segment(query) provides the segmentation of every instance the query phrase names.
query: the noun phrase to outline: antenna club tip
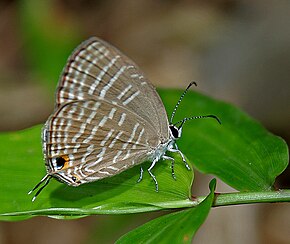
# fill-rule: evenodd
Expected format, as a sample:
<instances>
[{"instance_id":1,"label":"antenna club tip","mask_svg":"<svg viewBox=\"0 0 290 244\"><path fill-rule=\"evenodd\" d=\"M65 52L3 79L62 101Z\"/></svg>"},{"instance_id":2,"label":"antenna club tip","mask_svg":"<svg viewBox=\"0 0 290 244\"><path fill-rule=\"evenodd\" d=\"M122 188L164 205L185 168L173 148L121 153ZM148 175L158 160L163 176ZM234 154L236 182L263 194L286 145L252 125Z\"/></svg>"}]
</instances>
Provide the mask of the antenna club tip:
<instances>
[{"instance_id":1,"label":"antenna club tip","mask_svg":"<svg viewBox=\"0 0 290 244\"><path fill-rule=\"evenodd\" d=\"M31 189L28 193L29 196L33 191Z\"/></svg>"},{"instance_id":2,"label":"antenna club tip","mask_svg":"<svg viewBox=\"0 0 290 244\"><path fill-rule=\"evenodd\" d=\"M192 81L192 85L193 83L196 87L197 86L197 82L196 81Z\"/></svg>"},{"instance_id":3,"label":"antenna club tip","mask_svg":"<svg viewBox=\"0 0 290 244\"><path fill-rule=\"evenodd\" d=\"M32 199L32 202L34 202L36 198L35 195Z\"/></svg>"},{"instance_id":4,"label":"antenna club tip","mask_svg":"<svg viewBox=\"0 0 290 244\"><path fill-rule=\"evenodd\" d=\"M197 83L194 81L190 82L190 83L187 88L188 89L193 85L197 86Z\"/></svg>"},{"instance_id":5,"label":"antenna club tip","mask_svg":"<svg viewBox=\"0 0 290 244\"><path fill-rule=\"evenodd\" d=\"M213 118L220 124L221 124L221 120L215 115L208 115L204 117L209 117Z\"/></svg>"},{"instance_id":6,"label":"antenna club tip","mask_svg":"<svg viewBox=\"0 0 290 244\"><path fill-rule=\"evenodd\" d=\"M220 125L222 124L220 119L216 116L215 117L215 118Z\"/></svg>"}]
</instances>

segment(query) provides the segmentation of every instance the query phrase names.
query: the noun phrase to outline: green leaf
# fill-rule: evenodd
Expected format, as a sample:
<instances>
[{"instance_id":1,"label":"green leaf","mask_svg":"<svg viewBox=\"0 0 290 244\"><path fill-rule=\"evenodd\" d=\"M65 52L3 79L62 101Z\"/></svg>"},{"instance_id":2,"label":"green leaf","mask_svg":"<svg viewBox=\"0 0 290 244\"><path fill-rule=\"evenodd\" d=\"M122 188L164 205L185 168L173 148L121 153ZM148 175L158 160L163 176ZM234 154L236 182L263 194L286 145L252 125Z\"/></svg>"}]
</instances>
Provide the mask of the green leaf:
<instances>
[{"instance_id":1,"label":"green leaf","mask_svg":"<svg viewBox=\"0 0 290 244\"><path fill-rule=\"evenodd\" d=\"M70 187L53 179L37 198L35 202L31 202L32 196L26 194L45 175L45 169L41 151L40 134L40 125L27 130L8 133L2 133L0 137L0 185L1 189L0 202L0 219L5 220L15 220L24 219L36 215L48 215L55 218L76 218L87 215L96 214L113 214L141 212L180 207L184 207L184 203L190 206L191 186L193 179L193 171L188 171L185 167L183 162L177 157L175 167L176 182L171 175L171 163L167 161L161 161L154 167L153 171L158 181L159 187L159 193L156 192L154 183L146 170L143 175L143 179L140 183L136 183L140 173L140 167L135 167L126 171L119 175L110 178L76 187ZM144 164L144 169L149 168L150 162Z\"/></svg>"},{"instance_id":2,"label":"green leaf","mask_svg":"<svg viewBox=\"0 0 290 244\"><path fill-rule=\"evenodd\" d=\"M199 228L205 220L210 210L214 200L214 192L217 180L213 179L210 184L210 194L196 207L181 211L176 212L169 214L163 216L153 220L137 228L121 237L116 243L191 243L193 237Z\"/></svg>"},{"instance_id":3,"label":"green leaf","mask_svg":"<svg viewBox=\"0 0 290 244\"><path fill-rule=\"evenodd\" d=\"M40 126L27 130L0 134L0 219L13 220L23 219L36 215L47 215L57 218L76 218L87 215L96 214L113 214L142 212L165 209L187 207L194 205L190 198L191 185L193 178L193 172L186 170L179 155L173 154L176 158L175 170L177 181L172 180L170 162L162 161L157 164L153 171L157 178L160 191L156 194L154 184L149 176L145 171L142 183L136 184L139 174L139 167L133 168L117 176L75 188L65 185L54 180L44 189L35 202L31 202L31 197L26 194L46 174L41 149ZM186 122L184 126L182 138L178 140L179 147L192 161L195 167L203 172L215 174L227 183L239 190L263 191L271 189L274 179L286 168L288 161L288 154L287 147L283 140L269 133L259 124L237 109L230 105L190 91L182 102L174 122L186 116L208 114L216 114L222 121L222 126L210 118ZM180 91L162 90L160 92L169 115L181 93ZM148 168L150 162L144 164L144 169Z\"/></svg>"},{"instance_id":4,"label":"green leaf","mask_svg":"<svg viewBox=\"0 0 290 244\"><path fill-rule=\"evenodd\" d=\"M182 102L177 113L177 118L174 119L175 122L187 116L213 114L219 117L222 123L220 126L214 119L208 118L189 121L184 125L182 138L177 142L180 148L187 156L198 170L202 172L215 175L234 188L241 191L264 191L271 190L276 177L284 171L288 164L289 158L287 145L282 139L270 133L262 126L243 112L229 104L215 100L195 92L189 92ZM174 91L162 90L160 92L169 115L175 104L180 95Z\"/></svg>"}]
</instances>

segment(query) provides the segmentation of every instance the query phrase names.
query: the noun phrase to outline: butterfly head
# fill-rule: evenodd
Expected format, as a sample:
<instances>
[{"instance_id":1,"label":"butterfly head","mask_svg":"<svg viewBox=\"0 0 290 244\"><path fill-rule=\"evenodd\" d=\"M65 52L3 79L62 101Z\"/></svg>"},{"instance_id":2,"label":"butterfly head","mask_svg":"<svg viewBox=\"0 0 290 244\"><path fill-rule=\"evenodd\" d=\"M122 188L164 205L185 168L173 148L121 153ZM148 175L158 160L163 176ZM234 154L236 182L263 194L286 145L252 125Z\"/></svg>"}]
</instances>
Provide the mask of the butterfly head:
<instances>
[{"instance_id":1,"label":"butterfly head","mask_svg":"<svg viewBox=\"0 0 290 244\"><path fill-rule=\"evenodd\" d=\"M176 140L180 138L182 133L182 127L178 127L174 125L170 124L172 125L169 125L169 127L170 135L173 140Z\"/></svg>"}]
</instances>

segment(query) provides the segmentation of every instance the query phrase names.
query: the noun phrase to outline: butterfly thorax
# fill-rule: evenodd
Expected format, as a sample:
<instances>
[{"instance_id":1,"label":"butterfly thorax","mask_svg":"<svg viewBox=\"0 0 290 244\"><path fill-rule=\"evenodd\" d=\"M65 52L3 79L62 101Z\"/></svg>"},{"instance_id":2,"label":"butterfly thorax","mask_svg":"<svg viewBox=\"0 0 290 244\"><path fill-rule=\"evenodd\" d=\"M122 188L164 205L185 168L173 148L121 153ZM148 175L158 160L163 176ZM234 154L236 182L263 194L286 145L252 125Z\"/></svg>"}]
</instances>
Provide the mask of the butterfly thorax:
<instances>
[{"instance_id":1,"label":"butterfly thorax","mask_svg":"<svg viewBox=\"0 0 290 244\"><path fill-rule=\"evenodd\" d=\"M181 137L182 129L183 128L179 128L173 125L169 125L169 138L166 140L161 140L159 144L158 144L156 148L154 148L150 154L150 160L159 160L165 155L166 151L167 151L173 148L175 144L175 141Z\"/></svg>"},{"instance_id":2,"label":"butterfly thorax","mask_svg":"<svg viewBox=\"0 0 290 244\"><path fill-rule=\"evenodd\" d=\"M173 147L175 140L171 138L164 143L161 143L149 153L149 157L148 160L155 160L159 161L165 154L168 149Z\"/></svg>"}]
</instances>

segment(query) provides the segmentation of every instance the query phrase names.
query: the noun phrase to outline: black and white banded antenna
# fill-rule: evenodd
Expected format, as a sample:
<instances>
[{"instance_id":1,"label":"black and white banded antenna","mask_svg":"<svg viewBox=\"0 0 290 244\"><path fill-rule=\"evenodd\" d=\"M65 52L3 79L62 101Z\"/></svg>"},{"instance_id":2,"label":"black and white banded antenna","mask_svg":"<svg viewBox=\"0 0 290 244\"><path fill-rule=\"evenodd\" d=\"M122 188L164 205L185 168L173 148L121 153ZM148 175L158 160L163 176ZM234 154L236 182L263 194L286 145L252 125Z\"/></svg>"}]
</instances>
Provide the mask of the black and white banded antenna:
<instances>
[{"instance_id":1,"label":"black and white banded antenna","mask_svg":"<svg viewBox=\"0 0 290 244\"><path fill-rule=\"evenodd\" d=\"M197 86L196 82L194 81L190 82L190 83L182 94L177 103L175 106L170 118L170 124L172 124L173 119L177 110L177 109L179 106L185 95L191 86L193 85Z\"/></svg>"},{"instance_id":2,"label":"black and white banded antenna","mask_svg":"<svg viewBox=\"0 0 290 244\"><path fill-rule=\"evenodd\" d=\"M214 118L220 125L221 123L221 122L219 118L217 116L213 115L200 115L202 116L197 116L187 117L173 124L175 126L179 124L180 123L179 127L178 125L178 129L179 129L183 126L185 122L191 120L195 119L208 118Z\"/></svg>"}]
</instances>

